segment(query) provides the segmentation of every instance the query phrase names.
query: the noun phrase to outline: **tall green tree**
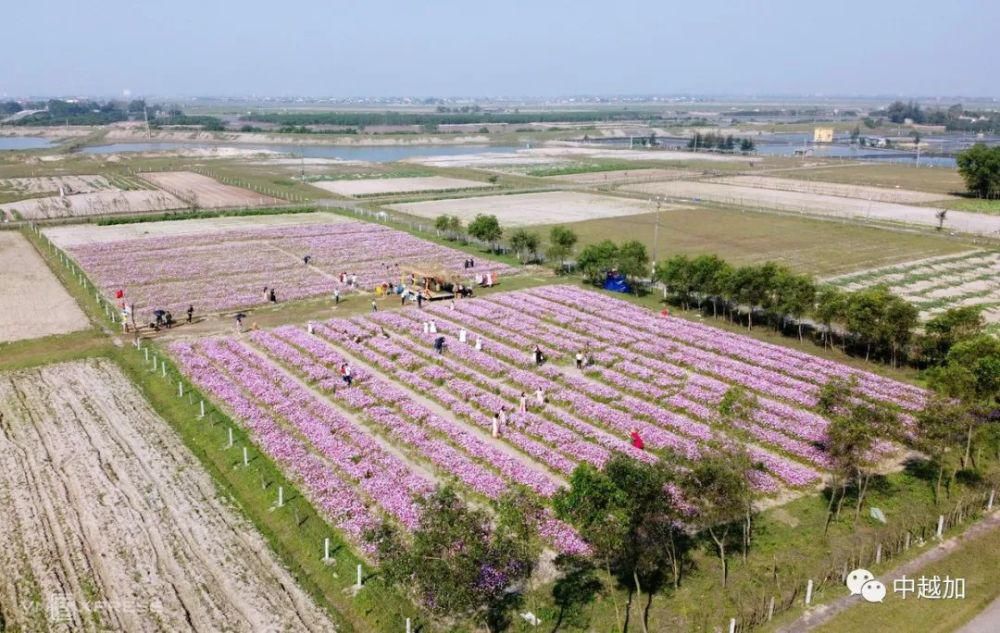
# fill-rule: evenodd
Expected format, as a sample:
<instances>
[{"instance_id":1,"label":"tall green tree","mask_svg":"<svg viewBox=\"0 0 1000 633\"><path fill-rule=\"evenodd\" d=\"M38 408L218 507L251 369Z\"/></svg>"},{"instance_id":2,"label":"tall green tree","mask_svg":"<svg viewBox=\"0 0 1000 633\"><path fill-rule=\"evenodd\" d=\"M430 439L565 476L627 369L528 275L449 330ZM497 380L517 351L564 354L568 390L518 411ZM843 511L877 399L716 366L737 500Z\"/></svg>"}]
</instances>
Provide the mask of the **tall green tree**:
<instances>
[{"instance_id":1,"label":"tall green tree","mask_svg":"<svg viewBox=\"0 0 1000 633\"><path fill-rule=\"evenodd\" d=\"M951 308L927 321L924 326L924 335L921 340L921 347L924 362L930 365L938 365L943 363L952 347L957 342L975 337L983 333L985 323L980 306L966 306L957 308Z\"/></svg>"},{"instance_id":2,"label":"tall green tree","mask_svg":"<svg viewBox=\"0 0 1000 633\"><path fill-rule=\"evenodd\" d=\"M529 232L524 229L520 228L513 231L509 237L510 246L517 254L520 261L525 261L525 255L530 256L527 261L531 261L537 257L537 253L540 242L539 236L535 233Z\"/></svg>"},{"instance_id":3,"label":"tall green tree","mask_svg":"<svg viewBox=\"0 0 1000 633\"><path fill-rule=\"evenodd\" d=\"M525 581L530 577L541 550L536 527L542 510L527 492L516 490L504 496L494 505L493 513L467 506L451 487L445 486L423 500L420 524L409 539L404 538L394 526L386 524L369 536L378 549L382 573L387 582L414 592L421 602L433 613L449 617L468 618L483 624L492 632L504 631L510 623L510 612L519 603Z\"/></svg>"},{"instance_id":4,"label":"tall green tree","mask_svg":"<svg viewBox=\"0 0 1000 633\"><path fill-rule=\"evenodd\" d=\"M951 481L960 466L956 457L960 455L966 436L966 430L970 424L968 418L970 414L967 408L957 401L939 397L935 397L929 400L924 409L916 416L917 424L917 444L922 452L926 454L938 470L934 490L935 505L940 501L940 490L945 470L951 470Z\"/></svg>"},{"instance_id":5,"label":"tall green tree","mask_svg":"<svg viewBox=\"0 0 1000 633\"><path fill-rule=\"evenodd\" d=\"M995 198L1000 197L1000 146L989 147L982 143L978 143L959 153L956 158L959 172L964 179L968 191L979 198Z\"/></svg>"},{"instance_id":6,"label":"tall green tree","mask_svg":"<svg viewBox=\"0 0 1000 633\"><path fill-rule=\"evenodd\" d=\"M550 259L559 261L560 265L559 270L562 271L565 266L565 261L572 253L574 247L578 241L578 237L574 231L564 226L557 225L551 228L549 238L549 247L546 254Z\"/></svg>"},{"instance_id":7,"label":"tall green tree","mask_svg":"<svg viewBox=\"0 0 1000 633\"><path fill-rule=\"evenodd\" d=\"M609 239L603 241L585 246L577 257L577 264L582 273L594 283L600 283L605 273L616 267L619 255L619 247Z\"/></svg>"},{"instance_id":8,"label":"tall green tree","mask_svg":"<svg viewBox=\"0 0 1000 633\"><path fill-rule=\"evenodd\" d=\"M683 513L667 490L672 480L672 473L664 463L648 464L617 454L600 471L588 464L579 465L571 475L569 488L561 491L554 497L553 503L558 516L574 525L593 548L595 558L604 567L610 583L616 575L620 583L631 588L641 597L643 593L650 595L661 588L665 580L662 572L669 569L673 587L679 586L687 562L690 540L681 526ZM620 610L616 602L615 607L621 628ZM643 629L647 628L645 613L641 620Z\"/></svg>"},{"instance_id":9,"label":"tall green tree","mask_svg":"<svg viewBox=\"0 0 1000 633\"><path fill-rule=\"evenodd\" d=\"M633 282L633 287L638 293L638 287L637 280L646 276L649 271L649 257L645 246L642 242L635 240L629 240L622 243L618 250L617 268L624 275Z\"/></svg>"},{"instance_id":10,"label":"tall green tree","mask_svg":"<svg viewBox=\"0 0 1000 633\"><path fill-rule=\"evenodd\" d=\"M490 248L494 251L498 250L498 244L503 234L503 230L496 216L490 215L478 214L468 226L467 231L470 235L482 241L490 244Z\"/></svg>"}]
</instances>

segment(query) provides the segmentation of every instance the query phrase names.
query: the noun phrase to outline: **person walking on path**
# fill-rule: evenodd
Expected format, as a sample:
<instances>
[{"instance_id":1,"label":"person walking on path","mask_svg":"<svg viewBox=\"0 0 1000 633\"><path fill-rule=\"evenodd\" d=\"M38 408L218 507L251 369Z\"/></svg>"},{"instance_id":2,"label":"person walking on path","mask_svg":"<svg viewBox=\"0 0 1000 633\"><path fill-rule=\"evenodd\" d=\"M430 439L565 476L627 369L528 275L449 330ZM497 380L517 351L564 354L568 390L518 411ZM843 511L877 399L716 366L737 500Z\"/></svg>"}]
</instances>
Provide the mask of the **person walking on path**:
<instances>
[{"instance_id":1,"label":"person walking on path","mask_svg":"<svg viewBox=\"0 0 1000 633\"><path fill-rule=\"evenodd\" d=\"M371 299L371 312L375 313L376 312L378 311L378 307L375 299Z\"/></svg>"},{"instance_id":2,"label":"person walking on path","mask_svg":"<svg viewBox=\"0 0 1000 633\"><path fill-rule=\"evenodd\" d=\"M527 398L524 392L521 392L519 400L519 411L522 415L527 413Z\"/></svg>"},{"instance_id":3,"label":"person walking on path","mask_svg":"<svg viewBox=\"0 0 1000 633\"><path fill-rule=\"evenodd\" d=\"M578 351L575 356L575 364L577 370L581 370L583 366L584 356L582 351Z\"/></svg>"},{"instance_id":4,"label":"person walking on path","mask_svg":"<svg viewBox=\"0 0 1000 633\"><path fill-rule=\"evenodd\" d=\"M418 292L417 297L417 301L418 309L422 309L422 305L424 300L422 293Z\"/></svg>"},{"instance_id":5,"label":"person walking on path","mask_svg":"<svg viewBox=\"0 0 1000 633\"><path fill-rule=\"evenodd\" d=\"M194 310L193 305L189 305L189 306L186 311L187 317L187 323L190 324L193 322L193 316Z\"/></svg>"},{"instance_id":6,"label":"person walking on path","mask_svg":"<svg viewBox=\"0 0 1000 633\"><path fill-rule=\"evenodd\" d=\"M637 429L633 427L630 434L631 441L631 445L635 448L639 450L644 450L644 442L639 434Z\"/></svg>"},{"instance_id":7,"label":"person walking on path","mask_svg":"<svg viewBox=\"0 0 1000 633\"><path fill-rule=\"evenodd\" d=\"M241 332L243 331L243 321L246 315L241 312L235 315L236 322L238 331Z\"/></svg>"},{"instance_id":8,"label":"person walking on path","mask_svg":"<svg viewBox=\"0 0 1000 633\"><path fill-rule=\"evenodd\" d=\"M335 288L334 291L333 295L335 303L335 305L339 305L340 301L341 295L339 288Z\"/></svg>"},{"instance_id":9,"label":"person walking on path","mask_svg":"<svg viewBox=\"0 0 1000 633\"><path fill-rule=\"evenodd\" d=\"M352 372L351 368L346 362L341 365L340 371L343 381L347 387L352 386Z\"/></svg>"}]
</instances>

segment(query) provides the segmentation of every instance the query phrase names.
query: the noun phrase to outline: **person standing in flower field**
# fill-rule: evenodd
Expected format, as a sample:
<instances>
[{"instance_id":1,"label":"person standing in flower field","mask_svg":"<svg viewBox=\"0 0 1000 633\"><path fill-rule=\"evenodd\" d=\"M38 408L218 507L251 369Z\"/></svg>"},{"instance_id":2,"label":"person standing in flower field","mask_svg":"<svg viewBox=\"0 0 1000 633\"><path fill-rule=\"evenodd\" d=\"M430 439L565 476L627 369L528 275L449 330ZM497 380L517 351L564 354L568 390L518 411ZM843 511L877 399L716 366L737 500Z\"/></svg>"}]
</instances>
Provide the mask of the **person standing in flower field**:
<instances>
[{"instance_id":1,"label":"person standing in flower field","mask_svg":"<svg viewBox=\"0 0 1000 633\"><path fill-rule=\"evenodd\" d=\"M339 305L341 294L339 288L335 288L334 291L333 296L335 303L335 305Z\"/></svg>"},{"instance_id":2,"label":"person standing in flower field","mask_svg":"<svg viewBox=\"0 0 1000 633\"><path fill-rule=\"evenodd\" d=\"M493 438L498 438L500 435L500 414L498 411L493 417L492 423L491 434Z\"/></svg>"},{"instance_id":3,"label":"person standing in flower field","mask_svg":"<svg viewBox=\"0 0 1000 633\"><path fill-rule=\"evenodd\" d=\"M186 312L187 316L187 323L190 324L193 322L193 316L194 310L193 305L189 305L189 306Z\"/></svg>"},{"instance_id":4,"label":"person standing in flower field","mask_svg":"<svg viewBox=\"0 0 1000 633\"><path fill-rule=\"evenodd\" d=\"M348 387L352 386L352 375L351 368L346 362L341 365L340 371L343 381Z\"/></svg>"},{"instance_id":5,"label":"person standing in flower field","mask_svg":"<svg viewBox=\"0 0 1000 633\"><path fill-rule=\"evenodd\" d=\"M644 450L644 442L641 437L637 429L633 427L630 434L631 442L633 447L639 450Z\"/></svg>"},{"instance_id":6,"label":"person standing in flower field","mask_svg":"<svg viewBox=\"0 0 1000 633\"><path fill-rule=\"evenodd\" d=\"M575 364L577 369L580 370L582 369L584 360L584 356L582 351L578 351L575 356Z\"/></svg>"},{"instance_id":7,"label":"person standing in flower field","mask_svg":"<svg viewBox=\"0 0 1000 633\"><path fill-rule=\"evenodd\" d=\"M545 403L545 398L543 389L539 386L534 393L536 402L539 407L543 407Z\"/></svg>"},{"instance_id":8,"label":"person standing in flower field","mask_svg":"<svg viewBox=\"0 0 1000 633\"><path fill-rule=\"evenodd\" d=\"M371 310L373 313L378 311L378 307L375 299L371 299Z\"/></svg>"},{"instance_id":9,"label":"person standing in flower field","mask_svg":"<svg viewBox=\"0 0 1000 633\"><path fill-rule=\"evenodd\" d=\"M519 411L522 415L527 413L527 398L525 393L521 392L519 400Z\"/></svg>"}]
</instances>

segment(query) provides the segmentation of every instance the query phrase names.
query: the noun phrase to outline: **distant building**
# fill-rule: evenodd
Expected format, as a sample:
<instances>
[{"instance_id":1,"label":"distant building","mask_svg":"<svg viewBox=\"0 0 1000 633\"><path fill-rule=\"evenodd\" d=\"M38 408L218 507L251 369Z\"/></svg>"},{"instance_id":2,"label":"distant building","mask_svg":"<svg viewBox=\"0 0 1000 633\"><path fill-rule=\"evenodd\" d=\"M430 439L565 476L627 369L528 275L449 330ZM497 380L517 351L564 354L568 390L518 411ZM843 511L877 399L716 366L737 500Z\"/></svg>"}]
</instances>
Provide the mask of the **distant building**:
<instances>
[{"instance_id":1,"label":"distant building","mask_svg":"<svg viewBox=\"0 0 1000 633\"><path fill-rule=\"evenodd\" d=\"M834 132L833 128L820 128L818 127L814 129L814 134L813 143L833 143Z\"/></svg>"}]
</instances>

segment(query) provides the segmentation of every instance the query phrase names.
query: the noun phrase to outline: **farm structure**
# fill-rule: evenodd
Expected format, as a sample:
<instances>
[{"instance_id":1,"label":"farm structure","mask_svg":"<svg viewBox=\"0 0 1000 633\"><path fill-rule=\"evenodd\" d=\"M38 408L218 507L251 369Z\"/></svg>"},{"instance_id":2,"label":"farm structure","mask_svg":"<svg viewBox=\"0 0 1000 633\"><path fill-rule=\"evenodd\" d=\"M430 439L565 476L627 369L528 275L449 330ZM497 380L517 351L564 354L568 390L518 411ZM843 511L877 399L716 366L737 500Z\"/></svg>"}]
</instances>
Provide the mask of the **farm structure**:
<instances>
[{"instance_id":1,"label":"farm structure","mask_svg":"<svg viewBox=\"0 0 1000 633\"><path fill-rule=\"evenodd\" d=\"M832 462L822 448L828 421L816 411L820 387L835 377L854 377L864 397L893 404L904 427L927 398L921 389L809 355L679 319L660 316L617 299L571 286L549 286L429 307L380 312L361 317L255 331L244 337L176 341L169 349L185 372L244 424L265 452L283 465L359 550L372 553L362 535L385 518L411 530L420 521L418 500L442 481L454 481L472 498L497 498L514 484L527 487L542 500L550 499L580 463L601 466L617 453L648 462L666 460L680 468L715 449L720 441L739 440L759 466L752 481L763 496L814 487ZM542 536L554 551L581 552L587 548L573 530L546 512L538 517ZM716 413L721 399L736 385L755 395L760 406L748 419L724 420ZM874 449L879 458L891 458L898 448L882 442ZM637 449L629 440L632 430L641 434L647 450ZM500 411L507 412L498 433L493 425ZM585 351L585 361L577 368L576 353ZM544 351L541 363L533 352L537 344ZM352 366L351 379L344 379L343 366Z\"/></svg>"},{"instance_id":2,"label":"farm structure","mask_svg":"<svg viewBox=\"0 0 1000 633\"><path fill-rule=\"evenodd\" d=\"M0 374L0 502L5 510L0 529L0 607L6 626L16 630L76 631L233 630L331 631L332 623L284 569L261 536L223 500L196 459L113 362L102 358Z\"/></svg>"}]
</instances>

